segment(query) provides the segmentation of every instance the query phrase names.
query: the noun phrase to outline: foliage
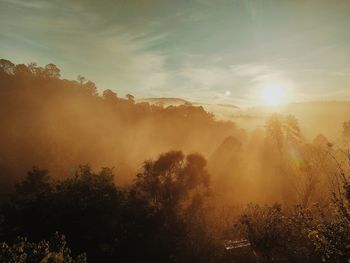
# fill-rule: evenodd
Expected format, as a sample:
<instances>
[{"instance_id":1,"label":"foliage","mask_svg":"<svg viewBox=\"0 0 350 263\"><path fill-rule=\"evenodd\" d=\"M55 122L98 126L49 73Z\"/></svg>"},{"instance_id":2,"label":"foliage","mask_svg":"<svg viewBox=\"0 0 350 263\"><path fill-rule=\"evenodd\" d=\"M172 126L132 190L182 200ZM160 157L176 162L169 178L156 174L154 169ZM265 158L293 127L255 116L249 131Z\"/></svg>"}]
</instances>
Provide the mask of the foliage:
<instances>
[{"instance_id":1,"label":"foliage","mask_svg":"<svg viewBox=\"0 0 350 263\"><path fill-rule=\"evenodd\" d=\"M260 262L348 262L350 255L350 182L346 172L341 169L337 177L331 177L338 166L331 160L337 158L336 146L323 135L318 135L311 144L303 138L297 119L292 116L272 115L266 122L265 130L257 129L248 143L244 139L244 133L236 129L234 123L215 121L214 116L201 108L188 104L166 107L137 101L133 95L127 94L124 99L111 90L105 90L100 96L94 83L79 75L76 81L60 79L60 68L51 63L43 68L34 63L16 65L7 60L0 60L0 120L5 128L0 130L1 164L0 194L8 190L9 181L21 178L21 172L34 163L48 168L50 172L35 167L14 187L13 192L0 206L0 218L1 262L85 262L87 257L90 262L228 262L235 261L224 250L224 242L235 243L235 239L248 238ZM237 228L231 228L238 215L225 217L218 207L230 210L230 205L264 196L270 205L249 205L244 211ZM180 148L187 152L197 150L210 157L209 164L201 154L185 154L181 151L170 151L144 163L141 170L128 186L115 185L116 180L131 174L143 160L165 150ZM119 175L115 178L113 169L104 168L95 173L90 167L102 167L107 164L115 165ZM348 144L350 124L346 121L343 126L344 145ZM65 234L71 250L67 248L65 237L57 234L50 242L44 241L56 232ZM330 198L326 189L331 182L333 192ZM214 185L208 171L216 176ZM77 164L88 162L92 164L77 167ZM272 200L284 203L272 205ZM72 258L84 252L87 254Z\"/></svg>"},{"instance_id":2,"label":"foliage","mask_svg":"<svg viewBox=\"0 0 350 263\"><path fill-rule=\"evenodd\" d=\"M262 262L347 262L350 258L350 209L349 188L348 178L341 169L339 176L342 180L343 189L338 192L333 192L331 200L332 202L325 206L315 205L309 209L302 206L296 206L294 209L284 210L278 205L261 207L257 205L253 206L249 206L241 218L241 222L245 227L247 236Z\"/></svg>"},{"instance_id":3,"label":"foliage","mask_svg":"<svg viewBox=\"0 0 350 263\"><path fill-rule=\"evenodd\" d=\"M74 258L71 255L71 250L67 246L65 236L55 233L50 241L43 240L36 243L29 242L26 238L19 237L15 240L14 244L10 245L4 242L0 243L0 262L13 263L45 263L49 262L56 263L85 263L87 262L85 254L82 254Z\"/></svg>"},{"instance_id":4,"label":"foliage","mask_svg":"<svg viewBox=\"0 0 350 263\"><path fill-rule=\"evenodd\" d=\"M144 165L144 172L139 174L136 182L135 189L140 196L144 199L149 200L149 206L157 212L162 211L171 215L182 212L179 210L197 209L197 205L201 206L201 199L209 192L209 174L205 169L206 163L205 159L201 156L197 154L188 155L185 160L183 153L179 151L173 151L165 154L161 155L157 161L147 161Z\"/></svg>"},{"instance_id":5,"label":"foliage","mask_svg":"<svg viewBox=\"0 0 350 263\"><path fill-rule=\"evenodd\" d=\"M138 175L134 189L136 195L138 199L146 200L146 206L150 209L153 218L159 222L153 238L156 245L156 253L160 254L159 249L161 247L163 251L168 251L164 258L158 258L157 261L162 262L174 261L179 262L189 261L190 262L206 262L211 261L219 256L221 250L221 246L213 236L207 226L206 216L208 209L206 205L209 193L209 175L205 168L206 162L202 156L197 154L190 154L185 157L181 151L172 151L162 155L155 161L147 161L144 165L144 171Z\"/></svg>"},{"instance_id":6,"label":"foliage","mask_svg":"<svg viewBox=\"0 0 350 263\"><path fill-rule=\"evenodd\" d=\"M77 80L69 80L60 78L60 70L54 63L42 67L34 63L16 65L10 61L2 59L0 63L0 121L2 125L0 132L0 166L5 176L0 176L0 193L8 192L15 183L34 165L48 169L52 177L59 178L63 175L73 175L71 171L77 168L79 164L88 163L94 167L110 166L118 169L119 175L117 179L124 182L131 183L131 175L137 173L140 163L145 160L162 152L172 149L180 149L187 152L198 151L207 155L225 136L242 134L232 122L224 122L215 120L213 114L206 112L202 106L183 105L167 107L152 105L147 102L139 102L132 94L117 96L116 91L120 87L112 87L108 90L102 91L100 95L95 84L79 74Z\"/></svg>"},{"instance_id":7,"label":"foliage","mask_svg":"<svg viewBox=\"0 0 350 263\"><path fill-rule=\"evenodd\" d=\"M272 206L261 207L257 205L253 205L249 206L245 213L241 218L241 223L246 226L247 236L258 256L262 262L315 262L315 256L311 241L306 238L303 228L294 221L292 217L287 217L283 212L281 206L276 204Z\"/></svg>"},{"instance_id":8,"label":"foliage","mask_svg":"<svg viewBox=\"0 0 350 263\"><path fill-rule=\"evenodd\" d=\"M275 113L269 117L266 123L266 127L268 136L268 139L272 140L273 143L279 152L282 155L283 147L290 145L298 145L302 140L302 136L298 121L294 116L288 115L284 118L280 115Z\"/></svg>"},{"instance_id":9,"label":"foliage","mask_svg":"<svg viewBox=\"0 0 350 263\"><path fill-rule=\"evenodd\" d=\"M179 151L173 151L160 155L157 160L145 162L143 172L138 175L135 182L131 187L123 188L115 187L112 169L104 168L98 173L93 172L89 166L82 166L77 170L75 178L68 178L64 180L53 180L45 171L34 167L23 181L17 184L15 192L8 201L1 206L3 221L0 227L0 239L10 243L16 236L25 236L29 239L38 241L46 238L56 231L66 234L74 254L86 252L89 262L113 262L117 259L121 262L139 262L143 260L150 262L209 262L221 255L222 249L221 244L212 234L207 224L206 215L208 210L206 199L209 194L209 174L206 169L206 161L201 155L195 154L185 155Z\"/></svg>"},{"instance_id":10,"label":"foliage","mask_svg":"<svg viewBox=\"0 0 350 263\"><path fill-rule=\"evenodd\" d=\"M2 238L9 241L16 236L23 235L31 239L38 240L46 238L56 231L67 234L70 242L74 251L80 253L86 250L89 251L89 257L93 258L105 251L109 249L108 244L113 244L118 218L122 198L120 191L114 186L112 171L107 168L102 169L99 173L93 173L88 166L81 166L77 172L75 178L58 181L54 181L48 176L46 171L34 168L22 182L17 185L16 191L12 196L11 200L3 205L2 210L4 217L4 221L2 227Z\"/></svg>"}]
</instances>

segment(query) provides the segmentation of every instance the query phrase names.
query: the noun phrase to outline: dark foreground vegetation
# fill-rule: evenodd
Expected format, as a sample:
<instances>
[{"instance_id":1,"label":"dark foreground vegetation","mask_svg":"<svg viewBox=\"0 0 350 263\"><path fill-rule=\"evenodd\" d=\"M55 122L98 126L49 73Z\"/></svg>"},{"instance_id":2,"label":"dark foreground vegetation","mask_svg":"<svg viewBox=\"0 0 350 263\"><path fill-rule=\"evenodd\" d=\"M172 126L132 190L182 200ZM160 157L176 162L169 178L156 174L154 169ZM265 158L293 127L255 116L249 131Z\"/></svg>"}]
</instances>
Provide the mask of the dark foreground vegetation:
<instances>
[{"instance_id":1,"label":"dark foreground vegetation","mask_svg":"<svg viewBox=\"0 0 350 263\"><path fill-rule=\"evenodd\" d=\"M224 242L225 238L247 238L251 245L251 251L259 262L348 262L350 254L349 244L350 240L350 184L342 170L340 175L343 179L339 195L334 192L330 202L324 206L317 204L307 208L300 205L284 208L277 204L270 206L249 205L232 225L216 226L220 221L213 221L209 215L216 211L210 199L209 175L206 169L206 162L202 156L195 154L184 156L182 152L172 151L159 156L158 160L145 162L142 173L138 174L134 184L128 187L117 187L113 182L112 169L106 168L95 174L88 166L81 166L74 178L62 180L53 180L44 169L33 168L24 180L17 184L15 193L1 207L0 240L7 242L0 245L0 262L87 262L143 262L236 262L237 256L229 251L225 251ZM51 237L51 242L44 241Z\"/></svg>"},{"instance_id":2,"label":"dark foreground vegetation","mask_svg":"<svg viewBox=\"0 0 350 263\"><path fill-rule=\"evenodd\" d=\"M2 124L0 140L0 187L1 191L0 220L0 262L253 262L338 262L348 262L350 257L350 184L349 153L343 150L349 148L350 134L350 122L344 123L342 137L330 140L321 134L311 141L304 138L297 119L292 116L272 115L264 126L249 134L239 129L232 122L219 122L202 108L185 105L167 108L136 102L131 94L122 99L109 89L99 95L94 84L81 77L77 81L61 80L59 68L52 64L42 68L34 64L16 65L6 60L0 60L0 120Z\"/></svg>"},{"instance_id":3,"label":"dark foreground vegetation","mask_svg":"<svg viewBox=\"0 0 350 263\"><path fill-rule=\"evenodd\" d=\"M184 156L181 152L173 151L160 156L156 161L145 162L143 172L138 175L134 184L126 188L119 188L113 182L112 170L107 168L102 169L99 173L95 173L87 166L82 166L73 178L60 181L56 181L49 177L46 171L33 168L22 182L16 185L16 190L9 201L1 207L2 220L0 238L11 242L16 236L25 236L36 242L52 235L57 231L66 234L68 242L74 253L86 253L90 262L200 262L211 261L220 256L223 249L211 232L206 221L207 201L209 194L209 175L205 167L206 163L202 156L195 154ZM4 244L1 249L0 259L4 260L10 258L9 254L16 257L24 256L25 251L11 250ZM65 246L61 245L60 250Z\"/></svg>"}]
</instances>

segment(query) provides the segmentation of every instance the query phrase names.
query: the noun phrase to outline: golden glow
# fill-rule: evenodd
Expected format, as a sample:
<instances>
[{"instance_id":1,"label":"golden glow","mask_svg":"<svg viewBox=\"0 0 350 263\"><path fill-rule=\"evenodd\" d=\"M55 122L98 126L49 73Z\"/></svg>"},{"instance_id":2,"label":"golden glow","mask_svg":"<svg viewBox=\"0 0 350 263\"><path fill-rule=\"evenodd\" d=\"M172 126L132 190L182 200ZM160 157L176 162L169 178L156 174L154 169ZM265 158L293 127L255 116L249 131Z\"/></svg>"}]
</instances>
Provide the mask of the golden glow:
<instances>
[{"instance_id":1,"label":"golden glow","mask_svg":"<svg viewBox=\"0 0 350 263\"><path fill-rule=\"evenodd\" d=\"M285 102L285 91L279 86L271 84L267 84L269 85L264 86L261 92L261 100L262 100L264 104L271 106L277 106Z\"/></svg>"}]
</instances>

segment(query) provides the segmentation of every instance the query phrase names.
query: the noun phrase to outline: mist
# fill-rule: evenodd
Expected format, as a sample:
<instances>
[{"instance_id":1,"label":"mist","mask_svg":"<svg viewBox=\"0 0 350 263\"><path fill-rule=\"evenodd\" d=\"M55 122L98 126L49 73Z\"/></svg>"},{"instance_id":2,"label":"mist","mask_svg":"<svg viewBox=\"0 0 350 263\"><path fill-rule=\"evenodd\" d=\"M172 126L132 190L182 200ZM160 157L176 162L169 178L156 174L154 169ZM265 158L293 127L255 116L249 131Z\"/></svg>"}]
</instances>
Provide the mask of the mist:
<instances>
[{"instance_id":1,"label":"mist","mask_svg":"<svg viewBox=\"0 0 350 263\"><path fill-rule=\"evenodd\" d=\"M160 262L172 262L171 256L182 262L189 259L212 262L216 259L220 262L240 258L237 262L254 262L260 258L276 257L293 263L303 253L289 255L277 249L284 242L286 231L301 231L293 237L310 255L308 262L320 262L323 254L311 245L316 225L329 223L340 226L348 214L348 191L350 126L347 117L350 103L340 102L290 104L281 110L243 109L234 106L201 104L172 98L137 99L131 94L121 97L113 90L99 90L94 83L79 75L77 80L61 79L59 67L51 63L42 68L35 63L17 65L3 58L0 62L0 121L2 127L0 131L0 184L2 207L2 216L0 236L5 242L13 242L15 236L22 235L30 237L36 242L48 237L58 230L66 234L74 256L87 252L87 258L94 262L103 259L106 263L118 259L124 262L136 262L141 259L131 253L133 243L140 238L136 233L139 228L144 246L139 257ZM322 212L322 217L313 211L317 224L305 217L316 205ZM272 246L267 249L259 241L277 233L280 237L270 240ZM248 252L230 253L243 246ZM273 226L281 224L281 229L269 229L271 221ZM146 233L158 233L153 244L151 235ZM56 218L52 218L52 211L60 210ZM76 228L83 221L86 228ZM330 239L340 234L334 230ZM56 233L54 239L66 238ZM101 220L108 222L105 229ZM158 249L159 243L164 243L164 247ZM89 235L79 242L83 234ZM174 244L179 246L178 250L173 249ZM64 213L69 210L73 217ZM337 257L331 254L330 261ZM78 255L77 260L86 258Z\"/></svg>"}]
</instances>

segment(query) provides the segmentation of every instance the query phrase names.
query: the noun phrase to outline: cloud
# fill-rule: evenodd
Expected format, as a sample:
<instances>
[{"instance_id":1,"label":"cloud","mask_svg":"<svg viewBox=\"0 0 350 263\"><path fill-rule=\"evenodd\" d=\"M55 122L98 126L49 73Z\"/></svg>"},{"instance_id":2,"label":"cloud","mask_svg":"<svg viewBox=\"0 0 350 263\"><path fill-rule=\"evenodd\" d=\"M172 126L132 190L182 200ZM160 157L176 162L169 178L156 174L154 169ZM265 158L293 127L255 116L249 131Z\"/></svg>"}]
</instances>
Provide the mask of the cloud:
<instances>
[{"instance_id":1,"label":"cloud","mask_svg":"<svg viewBox=\"0 0 350 263\"><path fill-rule=\"evenodd\" d=\"M265 74L272 71L271 70L271 69L265 65L263 65L255 63L252 63L248 64L239 64L231 65L230 68L232 72L238 76L245 77L255 77L261 74Z\"/></svg>"},{"instance_id":2,"label":"cloud","mask_svg":"<svg viewBox=\"0 0 350 263\"><path fill-rule=\"evenodd\" d=\"M180 71L180 74L189 81L195 86L206 88L204 87L215 87L230 86L236 83L237 79L232 73L229 68L221 67L216 66L216 67L211 66L207 67L186 66L185 68Z\"/></svg>"},{"instance_id":3,"label":"cloud","mask_svg":"<svg viewBox=\"0 0 350 263\"><path fill-rule=\"evenodd\" d=\"M296 93L313 95L318 93L323 94L330 90L345 90L348 84L349 68L349 49L346 34L348 18L345 8L337 7L341 14L342 19L338 19L338 12L333 11L334 19L327 21L315 15L314 9L300 10L297 3L291 9L287 3L274 5L280 12L274 12L264 6L260 0L236 1L223 0L215 4L207 0L197 0L190 4L185 1L165 2L153 0L149 1L103 1L99 3L92 1L50 1L0 0L0 49L3 57L21 63L35 61L40 64L55 63L61 68L63 77L74 78L80 73L95 82L101 89L110 88L122 94L131 93L137 97L160 96L182 97L189 100L208 101L254 101L254 97L260 86L270 82L285 87L295 88ZM296 13L300 14L300 19L294 22ZM321 11L328 13L328 8ZM280 16L284 17L285 21L280 20Z\"/></svg>"},{"instance_id":4,"label":"cloud","mask_svg":"<svg viewBox=\"0 0 350 263\"><path fill-rule=\"evenodd\" d=\"M140 93L145 93L148 89L164 87L169 79L169 74L165 68L166 55L153 51L148 48L159 40L166 38L166 34L155 35L148 31L136 32L117 24L107 24L105 18L89 11L81 5L74 5L69 9L54 3L36 2L30 5L23 1L16 0L15 2L5 2L8 11L19 8L23 14L15 20L4 16L4 22L1 27L13 28L12 32L6 29L6 37L9 44L3 47L7 52L10 59L16 56L16 50L25 50L31 57L24 56L18 63L37 61L41 63L55 62L62 68L63 76L67 78L75 78L78 74L82 74L96 82L100 88L110 88L120 90L125 93L137 88ZM42 13L41 4L50 12ZM11 45L16 45L17 49L12 49ZM31 61L23 61L24 57ZM32 12L25 12L28 8Z\"/></svg>"}]
</instances>

